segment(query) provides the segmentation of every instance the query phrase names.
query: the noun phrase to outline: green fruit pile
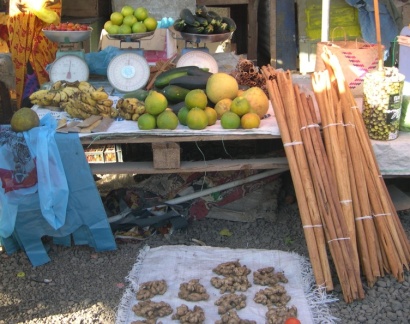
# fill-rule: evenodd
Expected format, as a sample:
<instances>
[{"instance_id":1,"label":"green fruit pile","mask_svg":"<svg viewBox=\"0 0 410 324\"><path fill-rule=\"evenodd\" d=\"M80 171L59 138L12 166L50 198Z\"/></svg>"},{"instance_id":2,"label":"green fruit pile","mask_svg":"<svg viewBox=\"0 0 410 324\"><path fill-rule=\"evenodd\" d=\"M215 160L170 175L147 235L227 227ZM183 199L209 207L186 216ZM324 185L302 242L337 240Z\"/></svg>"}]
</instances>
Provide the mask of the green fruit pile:
<instances>
[{"instance_id":1,"label":"green fruit pile","mask_svg":"<svg viewBox=\"0 0 410 324\"><path fill-rule=\"evenodd\" d=\"M173 25L174 29L180 32L196 34L216 34L231 33L236 30L236 24L232 18L228 17L223 17L214 11L210 10L204 5L197 5L196 8L195 13L192 13L187 7L181 10L179 18L175 21Z\"/></svg>"},{"instance_id":2,"label":"green fruit pile","mask_svg":"<svg viewBox=\"0 0 410 324\"><path fill-rule=\"evenodd\" d=\"M151 16L147 8L143 7L138 7L135 9L129 5L124 5L119 13L118 11L112 13L109 20L105 22L104 27L108 34L113 35L120 35L136 33L143 33L153 31L157 28L158 21L155 18Z\"/></svg>"}]
</instances>

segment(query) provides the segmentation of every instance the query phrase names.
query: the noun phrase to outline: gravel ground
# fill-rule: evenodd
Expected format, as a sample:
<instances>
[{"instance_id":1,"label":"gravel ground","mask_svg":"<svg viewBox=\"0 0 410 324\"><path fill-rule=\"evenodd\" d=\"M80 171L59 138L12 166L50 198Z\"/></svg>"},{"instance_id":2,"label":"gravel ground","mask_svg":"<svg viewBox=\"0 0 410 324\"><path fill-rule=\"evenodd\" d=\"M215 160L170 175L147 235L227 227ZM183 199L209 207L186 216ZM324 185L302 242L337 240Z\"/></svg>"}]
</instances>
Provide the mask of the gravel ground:
<instances>
[{"instance_id":1,"label":"gravel ground","mask_svg":"<svg viewBox=\"0 0 410 324\"><path fill-rule=\"evenodd\" d=\"M125 278L131 269L141 248L145 245L156 247L163 245L185 244L190 245L195 244L192 239L200 240L210 246L237 248L249 248L272 249L296 252L307 257L307 250L296 203L286 204L280 201L275 222L269 222L264 219L258 219L254 222L246 223L212 219L191 222L186 229L177 231L169 235L155 235L142 242L130 242L119 241L117 251L97 253L91 248L84 246L63 247L50 244L49 252L52 262L39 267L32 267L30 263L22 251L9 256L4 251L0 253L1 270L0 285L0 324L25 323L114 323L116 310L126 285ZM340 288L335 277L335 290L331 295L339 300L329 305L332 315L340 319L340 323L410 323L410 273L406 270L404 282L398 283L394 278L387 276L379 279L374 287L368 288L365 284L366 299L348 304L344 303ZM410 210L399 212L399 216L408 235L410 234ZM229 237L218 234L223 229L229 229L233 235Z\"/></svg>"}]
</instances>

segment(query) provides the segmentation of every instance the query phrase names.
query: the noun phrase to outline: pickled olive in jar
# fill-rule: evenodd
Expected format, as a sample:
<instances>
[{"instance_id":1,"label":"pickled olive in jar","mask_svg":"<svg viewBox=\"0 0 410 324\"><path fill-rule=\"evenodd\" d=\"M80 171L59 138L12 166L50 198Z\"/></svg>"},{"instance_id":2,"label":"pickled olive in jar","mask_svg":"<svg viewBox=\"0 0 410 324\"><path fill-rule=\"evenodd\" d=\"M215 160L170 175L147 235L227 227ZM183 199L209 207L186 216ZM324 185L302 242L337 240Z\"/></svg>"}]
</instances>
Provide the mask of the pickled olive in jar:
<instances>
[{"instance_id":1,"label":"pickled olive in jar","mask_svg":"<svg viewBox=\"0 0 410 324\"><path fill-rule=\"evenodd\" d=\"M396 68L385 68L384 73L376 71L366 74L363 85L363 91L364 95L362 116L368 132L369 138L377 140L391 140L397 138L399 129L402 100L402 93L404 82L404 75L400 74Z\"/></svg>"}]
</instances>

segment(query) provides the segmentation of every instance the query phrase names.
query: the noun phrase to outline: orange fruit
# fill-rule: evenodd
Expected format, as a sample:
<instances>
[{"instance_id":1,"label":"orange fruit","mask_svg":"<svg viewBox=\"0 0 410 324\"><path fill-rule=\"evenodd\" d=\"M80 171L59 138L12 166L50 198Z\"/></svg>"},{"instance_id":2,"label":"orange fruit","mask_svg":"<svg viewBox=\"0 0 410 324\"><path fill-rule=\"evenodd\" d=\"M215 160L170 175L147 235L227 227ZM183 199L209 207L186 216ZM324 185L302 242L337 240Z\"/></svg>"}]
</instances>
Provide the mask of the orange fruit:
<instances>
[{"instance_id":1,"label":"orange fruit","mask_svg":"<svg viewBox=\"0 0 410 324\"><path fill-rule=\"evenodd\" d=\"M135 14L134 13L134 9L133 7L129 5L126 5L121 8L121 14L125 17L131 15Z\"/></svg>"},{"instance_id":2,"label":"orange fruit","mask_svg":"<svg viewBox=\"0 0 410 324\"><path fill-rule=\"evenodd\" d=\"M122 24L120 27L119 25L118 34L131 34L132 31L131 26L125 24Z\"/></svg>"},{"instance_id":3,"label":"orange fruit","mask_svg":"<svg viewBox=\"0 0 410 324\"><path fill-rule=\"evenodd\" d=\"M131 27L137 22L137 18L136 17L132 15L127 15L129 16L125 16L123 20L123 24L127 25Z\"/></svg>"},{"instance_id":4,"label":"orange fruit","mask_svg":"<svg viewBox=\"0 0 410 324\"><path fill-rule=\"evenodd\" d=\"M146 112L156 116L158 115L166 109L168 105L168 102L165 96L161 93L157 91L153 90L151 90L146 98L144 102L145 106Z\"/></svg>"},{"instance_id":5,"label":"orange fruit","mask_svg":"<svg viewBox=\"0 0 410 324\"><path fill-rule=\"evenodd\" d=\"M196 107L191 109L190 109L188 113L187 112L186 120L187 126L191 129L196 130L200 130L205 129L208 125L208 118L204 110Z\"/></svg>"},{"instance_id":6,"label":"orange fruit","mask_svg":"<svg viewBox=\"0 0 410 324\"><path fill-rule=\"evenodd\" d=\"M134 10L134 15L138 20L139 21L143 21L148 17L149 13L149 11L144 7L139 7Z\"/></svg>"},{"instance_id":7,"label":"orange fruit","mask_svg":"<svg viewBox=\"0 0 410 324\"><path fill-rule=\"evenodd\" d=\"M187 115L189 111L189 109L187 107L183 106L184 107L180 108L177 115L180 123L185 126L187 125L186 121Z\"/></svg>"},{"instance_id":8,"label":"orange fruit","mask_svg":"<svg viewBox=\"0 0 410 324\"><path fill-rule=\"evenodd\" d=\"M142 130L148 130L155 129L156 127L156 120L155 116L152 115L147 113L145 113L139 117L137 121L139 129Z\"/></svg>"},{"instance_id":9,"label":"orange fruit","mask_svg":"<svg viewBox=\"0 0 410 324\"><path fill-rule=\"evenodd\" d=\"M110 20L112 23L112 24L120 26L122 24L124 16L119 12L113 12L110 16Z\"/></svg>"},{"instance_id":10,"label":"orange fruit","mask_svg":"<svg viewBox=\"0 0 410 324\"><path fill-rule=\"evenodd\" d=\"M207 106L208 100L208 99L203 89L195 89L190 91L186 94L184 101L185 101L185 106L189 109L196 107L199 108L203 109Z\"/></svg>"},{"instance_id":11,"label":"orange fruit","mask_svg":"<svg viewBox=\"0 0 410 324\"><path fill-rule=\"evenodd\" d=\"M214 108L217 113L217 118L221 120L221 116L226 112L230 110L230 106L232 102L232 100L228 98L226 98L217 102Z\"/></svg>"},{"instance_id":12,"label":"orange fruit","mask_svg":"<svg viewBox=\"0 0 410 324\"><path fill-rule=\"evenodd\" d=\"M173 130L177 128L179 121L177 115L171 110L166 109L166 110L161 113L157 116L157 127L160 129L166 129Z\"/></svg>"},{"instance_id":13,"label":"orange fruit","mask_svg":"<svg viewBox=\"0 0 410 324\"><path fill-rule=\"evenodd\" d=\"M250 112L251 107L249 101L245 98L241 96L234 98L230 106L230 110L240 116L242 116L247 113Z\"/></svg>"},{"instance_id":14,"label":"orange fruit","mask_svg":"<svg viewBox=\"0 0 410 324\"><path fill-rule=\"evenodd\" d=\"M204 110L208 118L208 126L214 125L216 122L217 118L217 114L215 110L216 109L214 109L210 107L206 107L205 110Z\"/></svg>"},{"instance_id":15,"label":"orange fruit","mask_svg":"<svg viewBox=\"0 0 410 324\"><path fill-rule=\"evenodd\" d=\"M230 111L228 111L224 113L221 118L221 126L225 129L236 129L240 127L241 123L241 118L236 114Z\"/></svg>"},{"instance_id":16,"label":"orange fruit","mask_svg":"<svg viewBox=\"0 0 410 324\"><path fill-rule=\"evenodd\" d=\"M132 25L132 32L135 33L145 33L147 30L145 24L142 22L137 22Z\"/></svg>"},{"instance_id":17,"label":"orange fruit","mask_svg":"<svg viewBox=\"0 0 410 324\"><path fill-rule=\"evenodd\" d=\"M249 112L251 113L249 113L244 114L241 118L241 124L242 128L246 129L259 128L260 124L260 118L258 114Z\"/></svg>"},{"instance_id":18,"label":"orange fruit","mask_svg":"<svg viewBox=\"0 0 410 324\"><path fill-rule=\"evenodd\" d=\"M144 21L145 26L147 27L147 31L154 31L157 27L158 22L157 21L154 17L148 16Z\"/></svg>"}]
</instances>

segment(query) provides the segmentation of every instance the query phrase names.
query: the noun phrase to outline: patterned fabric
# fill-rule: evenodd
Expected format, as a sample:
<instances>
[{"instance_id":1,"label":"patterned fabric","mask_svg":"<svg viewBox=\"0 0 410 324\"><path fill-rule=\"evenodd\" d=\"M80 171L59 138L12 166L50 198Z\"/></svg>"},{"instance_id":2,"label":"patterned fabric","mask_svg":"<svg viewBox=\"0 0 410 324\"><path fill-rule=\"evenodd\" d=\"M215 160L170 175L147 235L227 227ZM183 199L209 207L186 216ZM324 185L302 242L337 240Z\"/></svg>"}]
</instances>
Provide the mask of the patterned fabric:
<instances>
[{"instance_id":1,"label":"patterned fabric","mask_svg":"<svg viewBox=\"0 0 410 324\"><path fill-rule=\"evenodd\" d=\"M8 22L9 42L9 49L12 54L16 77L16 94L17 108L20 108L23 97L24 87L27 76L27 63L30 63L35 73L38 83L42 84L49 81L49 76L46 70L46 66L54 61L56 52L58 48L58 44L48 40L42 32L42 30L47 24L30 11L30 5L38 4L39 1L28 1L24 4L19 0L10 0L10 14ZM55 0L53 1L43 1L42 7L46 7L54 11L61 17L61 0Z\"/></svg>"}]
</instances>

